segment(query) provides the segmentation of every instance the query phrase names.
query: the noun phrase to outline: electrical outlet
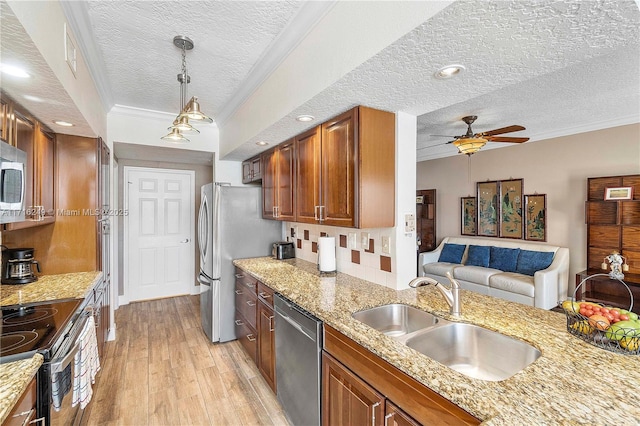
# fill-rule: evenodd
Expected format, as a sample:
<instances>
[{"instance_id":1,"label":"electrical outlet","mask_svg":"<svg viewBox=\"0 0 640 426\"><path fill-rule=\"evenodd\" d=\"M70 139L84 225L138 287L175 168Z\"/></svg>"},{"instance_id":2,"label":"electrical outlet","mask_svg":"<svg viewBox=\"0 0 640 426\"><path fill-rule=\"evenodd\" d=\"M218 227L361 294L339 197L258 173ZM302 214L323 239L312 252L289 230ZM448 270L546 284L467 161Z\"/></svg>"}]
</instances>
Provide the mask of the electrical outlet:
<instances>
[{"instance_id":1,"label":"electrical outlet","mask_svg":"<svg viewBox=\"0 0 640 426\"><path fill-rule=\"evenodd\" d=\"M364 249L368 249L369 245L369 241L370 237L368 232L362 232L361 235L361 247Z\"/></svg>"},{"instance_id":2,"label":"electrical outlet","mask_svg":"<svg viewBox=\"0 0 640 426\"><path fill-rule=\"evenodd\" d=\"M405 214L405 231L406 233L410 233L415 231L416 222L415 219L415 214Z\"/></svg>"},{"instance_id":3,"label":"electrical outlet","mask_svg":"<svg viewBox=\"0 0 640 426\"><path fill-rule=\"evenodd\" d=\"M357 236L356 233L348 233L348 248L351 249L356 249L357 240Z\"/></svg>"},{"instance_id":4,"label":"electrical outlet","mask_svg":"<svg viewBox=\"0 0 640 426\"><path fill-rule=\"evenodd\" d=\"M390 254L390 237L388 236L382 236L382 244L381 242L382 249L382 253L385 254Z\"/></svg>"}]
</instances>

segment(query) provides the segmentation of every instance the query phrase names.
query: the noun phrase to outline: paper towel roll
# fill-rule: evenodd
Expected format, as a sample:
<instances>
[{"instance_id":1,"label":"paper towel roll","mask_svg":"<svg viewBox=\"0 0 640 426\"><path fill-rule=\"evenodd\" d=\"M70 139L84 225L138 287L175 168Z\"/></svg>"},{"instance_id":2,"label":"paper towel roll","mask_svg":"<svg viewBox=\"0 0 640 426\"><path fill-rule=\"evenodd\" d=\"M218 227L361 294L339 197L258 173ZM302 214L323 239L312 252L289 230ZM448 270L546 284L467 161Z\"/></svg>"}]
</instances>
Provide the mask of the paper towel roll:
<instances>
[{"instance_id":1,"label":"paper towel roll","mask_svg":"<svg viewBox=\"0 0 640 426\"><path fill-rule=\"evenodd\" d=\"M318 242L318 267L320 272L336 272L336 258L335 237L319 237Z\"/></svg>"}]
</instances>

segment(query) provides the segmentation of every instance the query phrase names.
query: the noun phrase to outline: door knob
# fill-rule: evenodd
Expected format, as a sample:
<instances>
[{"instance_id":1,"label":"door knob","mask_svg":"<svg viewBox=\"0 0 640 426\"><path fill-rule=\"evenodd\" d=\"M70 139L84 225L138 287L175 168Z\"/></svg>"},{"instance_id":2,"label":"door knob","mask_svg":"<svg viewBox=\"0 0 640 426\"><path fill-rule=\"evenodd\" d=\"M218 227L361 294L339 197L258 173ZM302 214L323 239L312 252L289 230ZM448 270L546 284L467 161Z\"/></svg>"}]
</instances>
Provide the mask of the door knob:
<instances>
[{"instance_id":1,"label":"door knob","mask_svg":"<svg viewBox=\"0 0 640 426\"><path fill-rule=\"evenodd\" d=\"M185 239L179 242L182 243L188 243L189 241L188 237L187 239Z\"/></svg>"}]
</instances>

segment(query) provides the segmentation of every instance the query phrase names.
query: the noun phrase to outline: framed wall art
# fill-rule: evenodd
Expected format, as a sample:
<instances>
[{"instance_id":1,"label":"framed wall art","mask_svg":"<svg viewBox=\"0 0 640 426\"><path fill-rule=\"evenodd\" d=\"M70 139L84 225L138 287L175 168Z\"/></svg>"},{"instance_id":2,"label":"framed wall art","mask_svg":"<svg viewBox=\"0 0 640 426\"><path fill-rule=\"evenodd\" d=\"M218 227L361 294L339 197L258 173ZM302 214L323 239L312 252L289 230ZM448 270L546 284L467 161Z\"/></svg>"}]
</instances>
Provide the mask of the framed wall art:
<instances>
[{"instance_id":1,"label":"framed wall art","mask_svg":"<svg viewBox=\"0 0 640 426\"><path fill-rule=\"evenodd\" d=\"M525 215L526 219L525 236L525 240L538 241L547 241L546 228L546 194L534 194L532 195L525 195Z\"/></svg>"},{"instance_id":2,"label":"framed wall art","mask_svg":"<svg viewBox=\"0 0 640 426\"><path fill-rule=\"evenodd\" d=\"M523 212L523 179L512 179L499 182L500 204L499 237L506 238L523 239L523 222L522 218Z\"/></svg>"},{"instance_id":3,"label":"framed wall art","mask_svg":"<svg viewBox=\"0 0 640 426\"><path fill-rule=\"evenodd\" d=\"M607 200L629 200L633 199L633 187L607 187L605 190L605 194L604 199Z\"/></svg>"},{"instance_id":4,"label":"framed wall art","mask_svg":"<svg viewBox=\"0 0 640 426\"><path fill-rule=\"evenodd\" d=\"M476 197L461 197L461 235L475 236L477 234L476 219L477 216L476 211Z\"/></svg>"},{"instance_id":5,"label":"framed wall art","mask_svg":"<svg viewBox=\"0 0 640 426\"><path fill-rule=\"evenodd\" d=\"M498 237L498 232L499 208L498 197L499 199L498 188L498 181L477 182L477 236Z\"/></svg>"}]
</instances>

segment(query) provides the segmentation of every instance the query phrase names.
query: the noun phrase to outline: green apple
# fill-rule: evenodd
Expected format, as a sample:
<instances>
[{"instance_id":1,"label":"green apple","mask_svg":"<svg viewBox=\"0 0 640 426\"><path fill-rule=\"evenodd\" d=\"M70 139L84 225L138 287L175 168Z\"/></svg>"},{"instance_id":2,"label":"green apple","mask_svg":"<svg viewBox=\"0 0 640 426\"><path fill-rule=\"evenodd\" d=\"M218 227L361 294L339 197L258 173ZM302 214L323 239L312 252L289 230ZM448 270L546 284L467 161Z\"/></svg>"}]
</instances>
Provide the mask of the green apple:
<instances>
[{"instance_id":1,"label":"green apple","mask_svg":"<svg viewBox=\"0 0 640 426\"><path fill-rule=\"evenodd\" d=\"M624 338L640 337L640 321L626 320L628 321L620 321L609 326L605 334L608 339L612 340L619 341Z\"/></svg>"}]
</instances>

